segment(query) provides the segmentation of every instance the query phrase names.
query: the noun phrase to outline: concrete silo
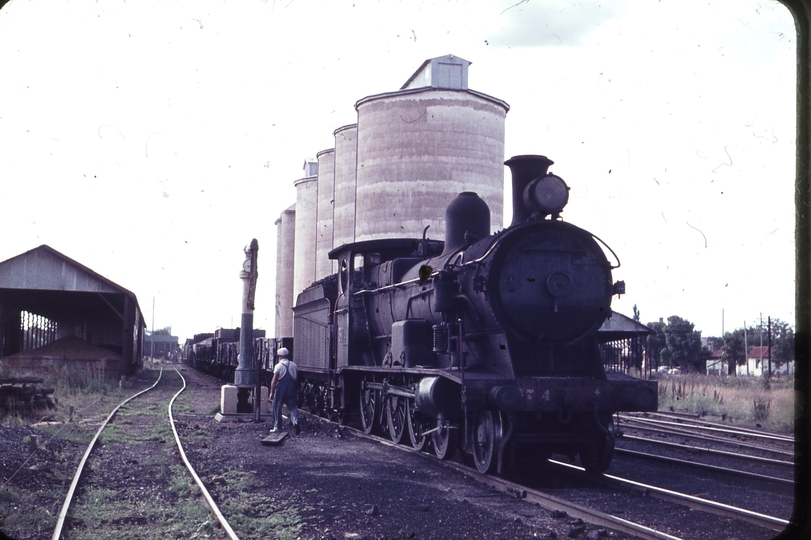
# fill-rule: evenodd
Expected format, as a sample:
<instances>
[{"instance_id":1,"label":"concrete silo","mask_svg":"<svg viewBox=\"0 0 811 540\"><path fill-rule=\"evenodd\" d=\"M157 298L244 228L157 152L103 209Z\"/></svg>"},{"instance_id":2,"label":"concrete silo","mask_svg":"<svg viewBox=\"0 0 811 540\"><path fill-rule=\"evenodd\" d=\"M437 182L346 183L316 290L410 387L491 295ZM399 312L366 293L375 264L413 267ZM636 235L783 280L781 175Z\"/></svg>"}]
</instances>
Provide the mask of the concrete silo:
<instances>
[{"instance_id":1,"label":"concrete silo","mask_svg":"<svg viewBox=\"0 0 811 540\"><path fill-rule=\"evenodd\" d=\"M338 128L333 132L335 139L334 194L334 217L333 248L355 241L355 199L357 156L357 123Z\"/></svg>"},{"instance_id":2,"label":"concrete silo","mask_svg":"<svg viewBox=\"0 0 811 540\"><path fill-rule=\"evenodd\" d=\"M462 191L476 192L490 206L492 230L501 229L503 206L503 173L505 118L509 107L505 102L468 88L468 61L450 55L426 60L399 91L369 96L358 101L355 225L354 241L401 236L420 237L426 225L431 224L428 235L433 238L443 238L445 208Z\"/></svg>"},{"instance_id":3,"label":"concrete silo","mask_svg":"<svg viewBox=\"0 0 811 540\"><path fill-rule=\"evenodd\" d=\"M295 204L284 211L276 221L277 231L276 282L275 315L275 331L274 336L285 337L293 335L293 314L292 310L293 304L295 237Z\"/></svg>"},{"instance_id":4,"label":"concrete silo","mask_svg":"<svg viewBox=\"0 0 811 540\"><path fill-rule=\"evenodd\" d=\"M316 242L317 196L317 161L305 161L305 172L306 176L295 181L296 193L294 269L293 296L291 300L295 306L296 296L315 280Z\"/></svg>"},{"instance_id":5,"label":"concrete silo","mask_svg":"<svg viewBox=\"0 0 811 540\"><path fill-rule=\"evenodd\" d=\"M333 249L333 210L334 190L335 148L319 152L316 156L318 163L317 186L316 247L315 280L321 279L335 272L336 262L329 259L328 253Z\"/></svg>"}]
</instances>

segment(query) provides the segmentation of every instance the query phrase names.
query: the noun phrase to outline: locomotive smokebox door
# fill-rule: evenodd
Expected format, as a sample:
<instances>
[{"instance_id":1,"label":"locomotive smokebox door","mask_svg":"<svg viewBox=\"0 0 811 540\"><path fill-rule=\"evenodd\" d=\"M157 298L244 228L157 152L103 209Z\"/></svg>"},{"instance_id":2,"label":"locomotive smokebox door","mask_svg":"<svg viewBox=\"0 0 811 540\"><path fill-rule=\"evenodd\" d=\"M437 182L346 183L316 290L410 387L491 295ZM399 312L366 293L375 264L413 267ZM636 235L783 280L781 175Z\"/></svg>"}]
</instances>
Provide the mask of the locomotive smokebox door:
<instances>
[{"instance_id":1,"label":"locomotive smokebox door","mask_svg":"<svg viewBox=\"0 0 811 540\"><path fill-rule=\"evenodd\" d=\"M408 319L392 323L392 355L393 365L411 368L418 366L425 366L432 367L436 365L436 358L433 349L433 339L432 326L428 321L421 319Z\"/></svg>"}]
</instances>

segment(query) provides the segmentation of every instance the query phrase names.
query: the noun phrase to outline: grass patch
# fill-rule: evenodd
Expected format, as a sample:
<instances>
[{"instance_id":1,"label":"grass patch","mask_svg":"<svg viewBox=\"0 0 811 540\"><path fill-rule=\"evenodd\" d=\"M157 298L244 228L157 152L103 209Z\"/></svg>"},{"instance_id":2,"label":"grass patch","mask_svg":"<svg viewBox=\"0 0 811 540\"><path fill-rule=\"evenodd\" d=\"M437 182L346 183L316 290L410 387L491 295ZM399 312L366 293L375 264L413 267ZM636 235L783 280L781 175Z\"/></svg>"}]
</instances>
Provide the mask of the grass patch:
<instances>
[{"instance_id":1,"label":"grass patch","mask_svg":"<svg viewBox=\"0 0 811 540\"><path fill-rule=\"evenodd\" d=\"M292 540L300 537L303 520L298 511L308 509L294 498L289 500L277 501L256 493L255 473L231 470L222 474L228 485L222 489L233 495L223 499L219 506L223 514L235 530L240 530L247 536L254 538L275 538L285 540Z\"/></svg>"},{"instance_id":2,"label":"grass patch","mask_svg":"<svg viewBox=\"0 0 811 540\"><path fill-rule=\"evenodd\" d=\"M91 488L84 493L77 501L75 508L73 506L70 514L72 519L77 519L82 521L86 529L91 529L96 530L102 528L105 524L110 522L117 517L117 511L122 505L121 501L117 501L118 495L116 491L104 488Z\"/></svg>"},{"instance_id":3,"label":"grass patch","mask_svg":"<svg viewBox=\"0 0 811 540\"><path fill-rule=\"evenodd\" d=\"M22 493L10 486L0 487L0 529L10 535L10 531L25 531L29 533L36 532L36 536L51 537L56 521L56 510L52 512L45 508L32 508L24 503L27 497L26 493Z\"/></svg>"},{"instance_id":4,"label":"grass patch","mask_svg":"<svg viewBox=\"0 0 811 540\"><path fill-rule=\"evenodd\" d=\"M659 375L659 410L680 412L719 417L724 421L750 427L760 426L766 429L783 433L792 432L794 419L794 378L767 379L751 377L722 377L692 374L688 375Z\"/></svg>"}]
</instances>

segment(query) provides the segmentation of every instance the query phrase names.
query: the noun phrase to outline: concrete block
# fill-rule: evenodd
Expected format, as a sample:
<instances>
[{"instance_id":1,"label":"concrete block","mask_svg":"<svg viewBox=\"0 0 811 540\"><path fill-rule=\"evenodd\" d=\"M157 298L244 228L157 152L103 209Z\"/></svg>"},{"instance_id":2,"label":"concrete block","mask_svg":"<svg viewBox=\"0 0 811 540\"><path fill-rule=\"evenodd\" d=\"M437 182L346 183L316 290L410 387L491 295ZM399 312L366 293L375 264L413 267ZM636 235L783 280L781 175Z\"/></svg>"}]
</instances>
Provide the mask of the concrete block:
<instances>
[{"instance_id":1,"label":"concrete block","mask_svg":"<svg viewBox=\"0 0 811 540\"><path fill-rule=\"evenodd\" d=\"M271 410L271 407L268 399L269 395L269 389L265 386L260 386L260 414L270 414Z\"/></svg>"},{"instance_id":2,"label":"concrete block","mask_svg":"<svg viewBox=\"0 0 811 540\"><path fill-rule=\"evenodd\" d=\"M221 403L220 412L223 414L236 414L237 412L238 388L233 385L223 385L221 388Z\"/></svg>"}]
</instances>

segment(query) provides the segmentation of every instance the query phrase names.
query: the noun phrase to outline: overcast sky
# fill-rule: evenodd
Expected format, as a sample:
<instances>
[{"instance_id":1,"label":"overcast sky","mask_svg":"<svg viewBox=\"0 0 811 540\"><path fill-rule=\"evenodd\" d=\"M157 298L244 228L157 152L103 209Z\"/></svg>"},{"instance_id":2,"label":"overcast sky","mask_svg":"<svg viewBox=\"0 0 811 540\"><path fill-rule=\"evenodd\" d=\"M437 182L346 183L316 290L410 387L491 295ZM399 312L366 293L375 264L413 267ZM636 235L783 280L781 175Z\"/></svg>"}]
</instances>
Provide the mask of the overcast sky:
<instances>
[{"instance_id":1,"label":"overcast sky","mask_svg":"<svg viewBox=\"0 0 811 540\"><path fill-rule=\"evenodd\" d=\"M722 311L727 331L770 315L794 323L794 248L795 30L790 13L777 2L663 0L622 2L482 0L433 2L274 0L106 1L11 0L0 13L0 261L45 243L137 294L148 325L158 328L170 325L181 338L240 323L242 249L255 236L260 245L255 324L273 334L276 218L295 201L293 181L303 176L302 161L333 145L333 129L356 121L355 102L364 96L398 89L425 59L452 53L470 61L469 87L508 102L505 157L528 153L546 154L573 191L562 218L594 233L614 249L622 264L613 277L626 280L628 294L615 301L614 310L630 315L637 304L644 323L677 314L695 323L704 336L722 334Z\"/></svg>"}]
</instances>

